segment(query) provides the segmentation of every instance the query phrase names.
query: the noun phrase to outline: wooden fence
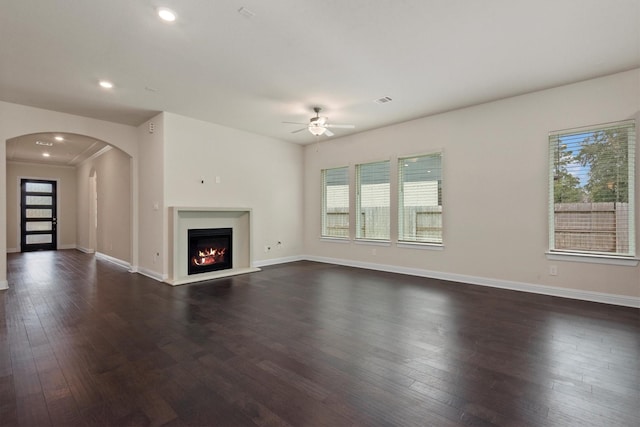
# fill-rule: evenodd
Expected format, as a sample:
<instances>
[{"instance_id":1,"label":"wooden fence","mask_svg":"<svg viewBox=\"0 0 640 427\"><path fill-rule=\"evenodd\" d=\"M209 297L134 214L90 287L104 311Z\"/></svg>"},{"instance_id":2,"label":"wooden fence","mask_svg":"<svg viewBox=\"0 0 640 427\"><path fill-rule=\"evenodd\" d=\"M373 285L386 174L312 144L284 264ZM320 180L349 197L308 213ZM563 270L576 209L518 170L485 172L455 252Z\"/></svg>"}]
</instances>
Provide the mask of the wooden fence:
<instances>
[{"instance_id":1,"label":"wooden fence","mask_svg":"<svg viewBox=\"0 0 640 427\"><path fill-rule=\"evenodd\" d=\"M442 242L442 207L437 205L432 207L404 207L404 220L400 232L400 241L402 236L413 237L410 241ZM383 230L389 228L389 207L362 208L360 224L360 236L364 238L379 238L375 234L375 230ZM349 237L349 214L347 208L333 208L326 213L326 235L337 237Z\"/></svg>"},{"instance_id":2,"label":"wooden fence","mask_svg":"<svg viewBox=\"0 0 640 427\"><path fill-rule=\"evenodd\" d=\"M555 249L579 250L618 253L629 253L629 203L555 203ZM441 207L420 208L406 207L404 213L404 219L400 232L400 239L404 236L415 236L418 241L439 242L442 238L442 214ZM388 227L389 215L389 207L364 208L360 224L362 237L376 237L370 235L371 230ZM347 207L327 212L326 223L327 235L339 237L349 237L349 215Z\"/></svg>"},{"instance_id":3,"label":"wooden fence","mask_svg":"<svg viewBox=\"0 0 640 427\"><path fill-rule=\"evenodd\" d=\"M607 203L558 203L554 205L555 221L555 249L564 249L594 251L618 253L627 253L629 249L629 230L628 226L629 214L629 203L609 202Z\"/></svg>"}]
</instances>

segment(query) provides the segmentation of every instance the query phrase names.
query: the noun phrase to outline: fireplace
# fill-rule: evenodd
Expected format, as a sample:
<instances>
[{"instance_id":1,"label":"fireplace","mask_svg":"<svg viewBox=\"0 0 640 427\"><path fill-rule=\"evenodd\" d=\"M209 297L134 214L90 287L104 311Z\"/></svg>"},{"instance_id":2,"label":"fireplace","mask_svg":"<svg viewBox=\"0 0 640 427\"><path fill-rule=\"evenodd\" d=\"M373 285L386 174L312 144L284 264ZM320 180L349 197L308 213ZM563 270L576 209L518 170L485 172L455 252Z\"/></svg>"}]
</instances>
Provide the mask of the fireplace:
<instances>
[{"instance_id":1,"label":"fireplace","mask_svg":"<svg viewBox=\"0 0 640 427\"><path fill-rule=\"evenodd\" d=\"M232 268L232 228L209 228L205 229L188 229L188 273L189 275L221 270Z\"/></svg>"}]
</instances>

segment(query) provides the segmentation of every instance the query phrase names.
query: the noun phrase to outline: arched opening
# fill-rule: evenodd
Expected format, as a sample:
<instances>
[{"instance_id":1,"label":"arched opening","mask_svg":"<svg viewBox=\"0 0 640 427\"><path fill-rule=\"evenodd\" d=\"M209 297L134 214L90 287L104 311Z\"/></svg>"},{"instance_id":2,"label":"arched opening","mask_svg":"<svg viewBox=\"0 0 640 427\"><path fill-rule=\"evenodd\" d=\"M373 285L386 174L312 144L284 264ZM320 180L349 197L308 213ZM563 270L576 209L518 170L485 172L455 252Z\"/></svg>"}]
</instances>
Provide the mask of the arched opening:
<instances>
[{"instance_id":1,"label":"arched opening","mask_svg":"<svg viewBox=\"0 0 640 427\"><path fill-rule=\"evenodd\" d=\"M57 220L58 228L58 240L57 249L76 249L89 253L95 253L124 265L133 266L133 181L132 157L127 153L103 141L84 135L59 132L41 132L8 139L6 147L7 189L7 252L17 252L20 244L13 239L20 234L12 230L19 226L19 198L12 193L18 185L18 177L44 178L57 180L58 185L58 203L60 207Z\"/></svg>"}]
</instances>

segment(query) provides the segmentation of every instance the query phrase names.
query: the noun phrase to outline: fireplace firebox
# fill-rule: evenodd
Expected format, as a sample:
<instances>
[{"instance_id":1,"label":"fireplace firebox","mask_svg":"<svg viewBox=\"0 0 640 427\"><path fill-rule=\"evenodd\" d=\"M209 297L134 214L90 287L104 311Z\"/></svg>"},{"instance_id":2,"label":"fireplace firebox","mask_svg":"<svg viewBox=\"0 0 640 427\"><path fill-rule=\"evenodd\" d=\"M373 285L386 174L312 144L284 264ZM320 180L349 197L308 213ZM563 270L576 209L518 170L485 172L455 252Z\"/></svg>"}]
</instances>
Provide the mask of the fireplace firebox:
<instances>
[{"instance_id":1,"label":"fireplace firebox","mask_svg":"<svg viewBox=\"0 0 640 427\"><path fill-rule=\"evenodd\" d=\"M221 270L232 268L232 228L210 228L206 229L188 229L188 273L189 275Z\"/></svg>"}]
</instances>

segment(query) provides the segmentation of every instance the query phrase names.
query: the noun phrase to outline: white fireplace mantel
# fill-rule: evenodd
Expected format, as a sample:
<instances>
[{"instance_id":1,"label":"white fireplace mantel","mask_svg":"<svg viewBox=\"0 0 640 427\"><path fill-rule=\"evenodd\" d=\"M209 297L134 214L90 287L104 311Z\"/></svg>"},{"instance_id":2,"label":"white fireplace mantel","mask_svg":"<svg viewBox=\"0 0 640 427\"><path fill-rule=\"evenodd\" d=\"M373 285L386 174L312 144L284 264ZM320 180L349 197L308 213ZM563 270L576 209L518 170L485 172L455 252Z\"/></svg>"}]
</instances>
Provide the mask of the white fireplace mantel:
<instances>
[{"instance_id":1,"label":"white fireplace mantel","mask_svg":"<svg viewBox=\"0 0 640 427\"><path fill-rule=\"evenodd\" d=\"M259 271L261 269L252 267L251 262L251 246L252 212L250 208L223 208L201 207L169 207L169 214L170 231L169 236L169 246L171 257L169 264L169 276L166 282L172 285L178 285ZM188 247L188 230L198 228L233 228L233 267L229 269L189 275L187 255Z\"/></svg>"}]
</instances>

